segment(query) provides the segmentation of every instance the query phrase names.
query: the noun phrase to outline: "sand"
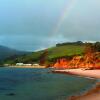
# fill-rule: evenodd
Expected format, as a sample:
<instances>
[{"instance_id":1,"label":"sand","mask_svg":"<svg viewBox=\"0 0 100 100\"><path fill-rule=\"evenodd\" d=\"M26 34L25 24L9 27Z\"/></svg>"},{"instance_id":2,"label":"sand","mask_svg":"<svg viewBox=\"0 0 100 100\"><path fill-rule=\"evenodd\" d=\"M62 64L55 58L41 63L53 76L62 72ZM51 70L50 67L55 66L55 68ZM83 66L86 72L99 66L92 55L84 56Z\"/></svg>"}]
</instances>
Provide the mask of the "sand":
<instances>
[{"instance_id":1,"label":"sand","mask_svg":"<svg viewBox=\"0 0 100 100\"><path fill-rule=\"evenodd\" d=\"M30 66L26 65L28 66L19 66L13 65L15 66L9 66L7 67L18 68L46 68L46 66L39 66L41 65L37 66L33 66L35 65Z\"/></svg>"},{"instance_id":2,"label":"sand","mask_svg":"<svg viewBox=\"0 0 100 100\"><path fill-rule=\"evenodd\" d=\"M53 72L62 73L69 74L76 75L80 76L93 78L100 79L100 70L91 70L77 69L67 69L63 70L56 70Z\"/></svg>"}]
</instances>

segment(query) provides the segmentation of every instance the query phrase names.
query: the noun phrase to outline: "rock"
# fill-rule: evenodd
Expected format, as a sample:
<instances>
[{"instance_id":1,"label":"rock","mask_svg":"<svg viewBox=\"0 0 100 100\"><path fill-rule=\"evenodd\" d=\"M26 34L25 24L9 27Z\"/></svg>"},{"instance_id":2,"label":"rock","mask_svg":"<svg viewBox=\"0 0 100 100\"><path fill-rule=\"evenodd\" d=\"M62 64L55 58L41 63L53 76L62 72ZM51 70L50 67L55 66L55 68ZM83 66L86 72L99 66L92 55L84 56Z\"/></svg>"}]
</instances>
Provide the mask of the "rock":
<instances>
[{"instance_id":1,"label":"rock","mask_svg":"<svg viewBox=\"0 0 100 100\"><path fill-rule=\"evenodd\" d=\"M5 95L12 96L17 95L14 93L10 93Z\"/></svg>"}]
</instances>

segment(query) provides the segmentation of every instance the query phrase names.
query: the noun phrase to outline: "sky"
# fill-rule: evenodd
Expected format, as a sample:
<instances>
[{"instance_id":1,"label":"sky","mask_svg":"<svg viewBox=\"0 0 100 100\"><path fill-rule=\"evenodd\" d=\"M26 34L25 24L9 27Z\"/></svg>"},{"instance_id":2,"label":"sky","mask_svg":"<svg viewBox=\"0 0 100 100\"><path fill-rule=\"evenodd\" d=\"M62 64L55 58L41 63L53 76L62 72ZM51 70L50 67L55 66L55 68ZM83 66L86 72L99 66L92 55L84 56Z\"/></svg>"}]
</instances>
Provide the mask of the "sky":
<instances>
[{"instance_id":1,"label":"sky","mask_svg":"<svg viewBox=\"0 0 100 100\"><path fill-rule=\"evenodd\" d=\"M26 51L33 51L42 49L53 46L57 43L72 41L100 41L100 0L0 0L0 45L8 46L8 47Z\"/></svg>"}]
</instances>

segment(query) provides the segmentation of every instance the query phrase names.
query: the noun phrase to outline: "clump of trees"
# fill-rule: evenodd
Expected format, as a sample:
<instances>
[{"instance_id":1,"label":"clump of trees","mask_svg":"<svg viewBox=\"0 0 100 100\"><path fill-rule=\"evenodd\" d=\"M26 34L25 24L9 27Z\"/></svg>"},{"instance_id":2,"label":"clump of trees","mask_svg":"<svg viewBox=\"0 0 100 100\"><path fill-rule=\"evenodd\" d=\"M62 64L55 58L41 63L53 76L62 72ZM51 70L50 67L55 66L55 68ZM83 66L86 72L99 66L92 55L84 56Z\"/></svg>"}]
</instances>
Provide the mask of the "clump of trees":
<instances>
[{"instance_id":1,"label":"clump of trees","mask_svg":"<svg viewBox=\"0 0 100 100\"><path fill-rule=\"evenodd\" d=\"M100 52L100 42L96 42L95 44L94 42L94 49L98 52Z\"/></svg>"},{"instance_id":2,"label":"clump of trees","mask_svg":"<svg viewBox=\"0 0 100 100\"><path fill-rule=\"evenodd\" d=\"M95 42L97 43L85 43L85 51L96 52L100 52L100 42Z\"/></svg>"},{"instance_id":3,"label":"clump of trees","mask_svg":"<svg viewBox=\"0 0 100 100\"><path fill-rule=\"evenodd\" d=\"M78 42L70 42L60 43L56 44L57 48L58 46L71 45L80 45L85 44L81 41L76 41Z\"/></svg>"}]
</instances>

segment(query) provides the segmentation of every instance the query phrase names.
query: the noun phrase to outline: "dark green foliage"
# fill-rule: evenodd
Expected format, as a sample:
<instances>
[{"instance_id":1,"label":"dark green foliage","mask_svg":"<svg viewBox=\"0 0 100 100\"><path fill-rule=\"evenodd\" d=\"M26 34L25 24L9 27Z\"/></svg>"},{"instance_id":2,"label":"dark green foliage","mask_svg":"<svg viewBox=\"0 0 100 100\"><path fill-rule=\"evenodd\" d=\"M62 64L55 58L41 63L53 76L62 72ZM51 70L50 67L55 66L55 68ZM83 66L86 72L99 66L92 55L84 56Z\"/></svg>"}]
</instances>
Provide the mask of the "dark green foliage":
<instances>
[{"instance_id":1,"label":"dark green foliage","mask_svg":"<svg viewBox=\"0 0 100 100\"><path fill-rule=\"evenodd\" d=\"M15 58L10 57L5 60L4 63L8 63L8 61L11 62L9 61L14 61L14 63L21 63L19 62L24 63L34 63L39 61L39 58L43 51L37 51L39 52L34 52L29 54L25 54L21 56L18 56Z\"/></svg>"},{"instance_id":2,"label":"dark green foliage","mask_svg":"<svg viewBox=\"0 0 100 100\"><path fill-rule=\"evenodd\" d=\"M56 44L57 48L59 46L72 45L81 45L85 44L81 41L76 41L78 42L70 42L60 43Z\"/></svg>"},{"instance_id":3,"label":"dark green foliage","mask_svg":"<svg viewBox=\"0 0 100 100\"><path fill-rule=\"evenodd\" d=\"M46 49L46 51L45 49L41 55L40 55L39 60L40 62L39 61L40 65L44 65L47 61L48 57L48 49Z\"/></svg>"},{"instance_id":4,"label":"dark green foliage","mask_svg":"<svg viewBox=\"0 0 100 100\"><path fill-rule=\"evenodd\" d=\"M100 42L96 42L94 45L95 50L98 52L100 52Z\"/></svg>"},{"instance_id":5,"label":"dark green foliage","mask_svg":"<svg viewBox=\"0 0 100 100\"><path fill-rule=\"evenodd\" d=\"M15 59L17 55L29 54L28 53L30 52L18 51L14 49L9 48L4 46L0 46L0 61L10 57L12 56L13 59L15 55Z\"/></svg>"}]
</instances>

